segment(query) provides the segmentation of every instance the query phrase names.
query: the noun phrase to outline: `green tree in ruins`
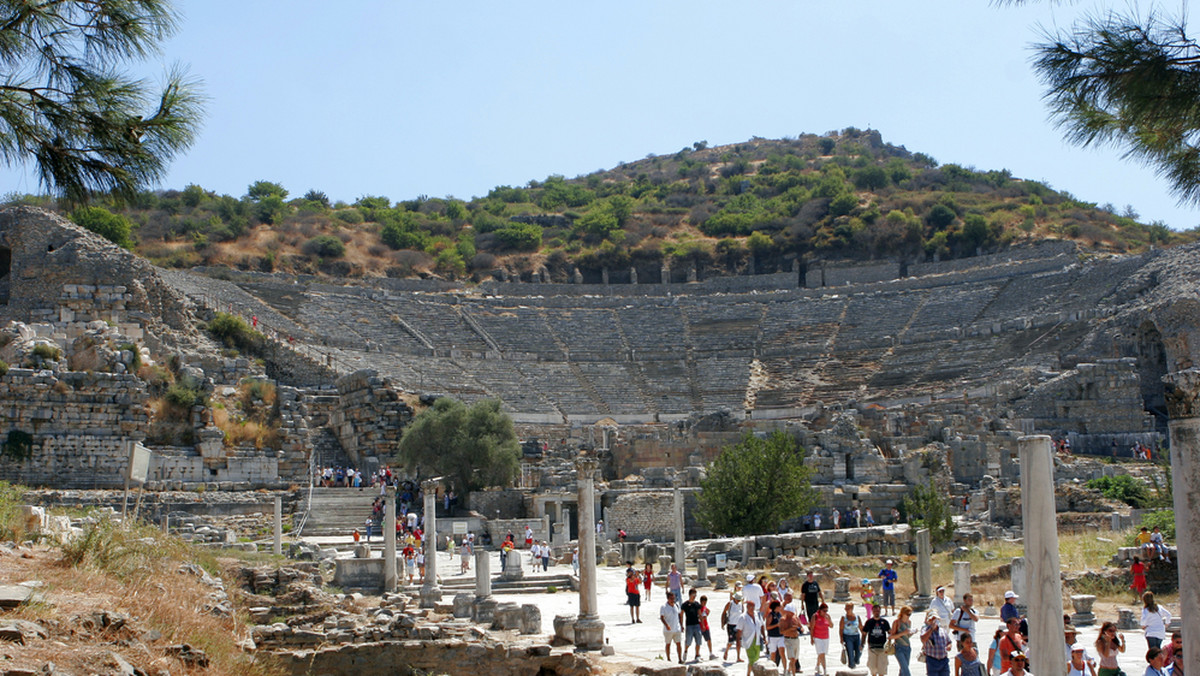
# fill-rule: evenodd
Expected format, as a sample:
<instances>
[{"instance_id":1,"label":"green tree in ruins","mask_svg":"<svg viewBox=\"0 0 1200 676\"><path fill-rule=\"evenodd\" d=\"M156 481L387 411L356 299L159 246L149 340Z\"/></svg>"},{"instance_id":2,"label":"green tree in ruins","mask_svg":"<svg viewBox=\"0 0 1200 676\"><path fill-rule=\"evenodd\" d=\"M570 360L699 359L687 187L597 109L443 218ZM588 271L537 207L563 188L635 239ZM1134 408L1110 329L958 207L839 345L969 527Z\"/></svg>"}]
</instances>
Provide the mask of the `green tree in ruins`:
<instances>
[{"instance_id":1,"label":"green tree in ruins","mask_svg":"<svg viewBox=\"0 0 1200 676\"><path fill-rule=\"evenodd\" d=\"M430 408L418 415L406 429L399 444L398 462L408 470L426 477L438 475L447 477L449 485L460 494L485 487L508 485L519 472L521 451L510 417L500 410L500 401L492 399L482 400L469 407L461 401L440 397Z\"/></svg>"},{"instance_id":2,"label":"green tree in ruins","mask_svg":"<svg viewBox=\"0 0 1200 676\"><path fill-rule=\"evenodd\" d=\"M721 453L708 469L707 477L702 481L696 517L706 528L715 533L737 536L775 532L783 521L803 515L817 503L817 494L811 485L812 468L805 464L805 451L791 435L776 431L765 439L748 434L737 444L723 448Z\"/></svg>"}]
</instances>

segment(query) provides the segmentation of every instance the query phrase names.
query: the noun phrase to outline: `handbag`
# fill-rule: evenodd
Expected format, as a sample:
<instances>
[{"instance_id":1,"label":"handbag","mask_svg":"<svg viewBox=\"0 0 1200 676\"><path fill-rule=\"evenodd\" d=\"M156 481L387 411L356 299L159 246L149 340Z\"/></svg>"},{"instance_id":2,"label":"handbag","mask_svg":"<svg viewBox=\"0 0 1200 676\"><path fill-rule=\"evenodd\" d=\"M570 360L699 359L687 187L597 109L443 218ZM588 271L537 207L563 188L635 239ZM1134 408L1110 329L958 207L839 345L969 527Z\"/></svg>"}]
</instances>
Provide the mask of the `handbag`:
<instances>
[{"instance_id":1,"label":"handbag","mask_svg":"<svg viewBox=\"0 0 1200 676\"><path fill-rule=\"evenodd\" d=\"M848 662L847 653L845 648L843 647L841 651L840 659L842 664L847 664Z\"/></svg>"},{"instance_id":2,"label":"handbag","mask_svg":"<svg viewBox=\"0 0 1200 676\"><path fill-rule=\"evenodd\" d=\"M924 651L924 649L922 649L917 658L917 661L921 663L925 663L926 661L926 655Z\"/></svg>"},{"instance_id":3,"label":"handbag","mask_svg":"<svg viewBox=\"0 0 1200 676\"><path fill-rule=\"evenodd\" d=\"M884 649L884 653L888 655L895 655L895 645L893 640L889 640L885 645Z\"/></svg>"}]
</instances>

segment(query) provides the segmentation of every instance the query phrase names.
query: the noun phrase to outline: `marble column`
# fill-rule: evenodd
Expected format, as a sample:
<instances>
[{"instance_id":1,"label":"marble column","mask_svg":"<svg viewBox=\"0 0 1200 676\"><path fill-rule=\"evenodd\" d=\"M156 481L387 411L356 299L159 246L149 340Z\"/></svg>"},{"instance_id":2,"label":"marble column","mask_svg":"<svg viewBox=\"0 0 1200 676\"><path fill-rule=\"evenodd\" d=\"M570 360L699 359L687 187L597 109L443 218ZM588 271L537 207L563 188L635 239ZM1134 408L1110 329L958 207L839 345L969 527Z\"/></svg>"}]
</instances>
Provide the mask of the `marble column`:
<instances>
[{"instance_id":1,"label":"marble column","mask_svg":"<svg viewBox=\"0 0 1200 676\"><path fill-rule=\"evenodd\" d=\"M1014 557L1010 563L1010 583L1012 591L1017 595L1016 606L1021 614L1025 613L1027 609L1027 584L1026 559L1023 557Z\"/></svg>"},{"instance_id":2,"label":"marble column","mask_svg":"<svg viewBox=\"0 0 1200 676\"><path fill-rule=\"evenodd\" d=\"M604 625L598 616L595 517L594 474L598 464L596 458L581 456L576 459L578 502L578 517L581 524L578 541L580 562L579 583L579 611L575 626L575 644L578 649L599 650L604 647Z\"/></svg>"},{"instance_id":3,"label":"marble column","mask_svg":"<svg viewBox=\"0 0 1200 676\"><path fill-rule=\"evenodd\" d=\"M383 556L383 568L384 574L383 589L385 593L396 591L398 580L396 542L396 506L395 487L389 485L385 490L383 532L384 545Z\"/></svg>"},{"instance_id":4,"label":"marble column","mask_svg":"<svg viewBox=\"0 0 1200 676\"><path fill-rule=\"evenodd\" d=\"M954 587L954 600L956 604L961 604L965 594L971 593L971 566L970 561L953 561Z\"/></svg>"},{"instance_id":5,"label":"marble column","mask_svg":"<svg viewBox=\"0 0 1200 676\"><path fill-rule=\"evenodd\" d=\"M933 593L932 576L932 550L931 535L929 529L921 529L916 532L917 555L916 572L916 593L910 597L909 604L915 611L926 610L931 602Z\"/></svg>"},{"instance_id":6,"label":"marble column","mask_svg":"<svg viewBox=\"0 0 1200 676\"><path fill-rule=\"evenodd\" d=\"M424 492L424 524L422 544L426 561L426 575L420 593L420 608L433 608L441 598L442 594L437 577L437 558L438 552L437 541L436 512L437 490L440 482L436 479L422 481L422 488Z\"/></svg>"},{"instance_id":7,"label":"marble column","mask_svg":"<svg viewBox=\"0 0 1200 676\"><path fill-rule=\"evenodd\" d=\"M1040 674L1061 674L1066 672L1066 662L1062 646L1064 626L1061 577L1054 486L1054 470L1051 438L1046 435L1032 435L1019 438L1018 442L1021 464L1021 489L1025 555L1027 568L1027 585L1031 603L1027 600L1029 632L1030 660Z\"/></svg>"},{"instance_id":8,"label":"marble column","mask_svg":"<svg viewBox=\"0 0 1200 676\"><path fill-rule=\"evenodd\" d=\"M1170 439L1170 459L1173 481L1174 508L1176 527L1180 618L1185 660L1184 671L1200 674L1200 585L1194 584L1200 577L1200 509L1197 505L1196 496L1200 495L1200 369L1192 368L1165 376Z\"/></svg>"},{"instance_id":9,"label":"marble column","mask_svg":"<svg viewBox=\"0 0 1200 676\"><path fill-rule=\"evenodd\" d=\"M685 561L686 551L684 524L684 514L683 499L679 480L677 476L674 485L674 503L673 507L675 532L675 545L674 560L680 573L685 573L686 569Z\"/></svg>"},{"instance_id":10,"label":"marble column","mask_svg":"<svg viewBox=\"0 0 1200 676\"><path fill-rule=\"evenodd\" d=\"M481 546L476 548L475 555L476 588L475 593L477 599L491 596L492 592L491 587L490 564L490 553Z\"/></svg>"},{"instance_id":11,"label":"marble column","mask_svg":"<svg viewBox=\"0 0 1200 676\"><path fill-rule=\"evenodd\" d=\"M277 556L282 555L282 496L274 496L274 503L273 534L273 553Z\"/></svg>"}]
</instances>

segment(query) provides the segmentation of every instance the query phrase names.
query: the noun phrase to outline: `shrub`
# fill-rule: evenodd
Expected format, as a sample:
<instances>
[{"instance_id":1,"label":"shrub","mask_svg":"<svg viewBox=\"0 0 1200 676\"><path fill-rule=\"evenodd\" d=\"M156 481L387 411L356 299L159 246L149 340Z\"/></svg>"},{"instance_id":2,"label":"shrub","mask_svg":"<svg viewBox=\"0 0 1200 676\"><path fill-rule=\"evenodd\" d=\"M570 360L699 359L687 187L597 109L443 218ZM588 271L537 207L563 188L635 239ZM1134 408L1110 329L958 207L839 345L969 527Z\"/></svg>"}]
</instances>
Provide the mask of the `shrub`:
<instances>
[{"instance_id":1,"label":"shrub","mask_svg":"<svg viewBox=\"0 0 1200 676\"><path fill-rule=\"evenodd\" d=\"M248 352L260 352L265 338L260 332L254 330L240 317L231 314L218 312L214 318L207 326L207 330L215 337L222 341L227 347L236 348Z\"/></svg>"},{"instance_id":2,"label":"shrub","mask_svg":"<svg viewBox=\"0 0 1200 676\"><path fill-rule=\"evenodd\" d=\"M31 353L35 357L49 361L57 361L61 356L61 349L45 343L40 343L35 345Z\"/></svg>"},{"instance_id":3,"label":"shrub","mask_svg":"<svg viewBox=\"0 0 1200 676\"><path fill-rule=\"evenodd\" d=\"M134 245L131 235L132 229L132 224L126 217L112 213L101 207L82 207L71 214L71 220L82 227L107 239L117 245L126 249L132 249Z\"/></svg>"},{"instance_id":4,"label":"shrub","mask_svg":"<svg viewBox=\"0 0 1200 676\"><path fill-rule=\"evenodd\" d=\"M129 366L129 370L134 373L137 373L140 369L142 365L141 352L137 345L130 343L123 343L117 348L122 351L130 351L132 355L132 360Z\"/></svg>"},{"instance_id":5,"label":"shrub","mask_svg":"<svg viewBox=\"0 0 1200 676\"><path fill-rule=\"evenodd\" d=\"M9 369L9 363L0 360L0 376L6 375Z\"/></svg>"},{"instance_id":6,"label":"shrub","mask_svg":"<svg viewBox=\"0 0 1200 676\"><path fill-rule=\"evenodd\" d=\"M362 213L358 209L350 208L335 211L333 214L334 218L351 225L355 225L363 223L365 219Z\"/></svg>"},{"instance_id":7,"label":"shrub","mask_svg":"<svg viewBox=\"0 0 1200 676\"><path fill-rule=\"evenodd\" d=\"M1143 483L1127 474L1117 476L1105 476L1090 480L1084 485L1088 488L1098 490L1107 498L1123 502L1128 505L1135 508L1141 508L1146 506L1150 499L1149 491Z\"/></svg>"},{"instance_id":8,"label":"shrub","mask_svg":"<svg viewBox=\"0 0 1200 676\"><path fill-rule=\"evenodd\" d=\"M541 247L543 230L539 225L524 223L510 223L494 232L495 238L503 247L518 251L536 251Z\"/></svg>"},{"instance_id":9,"label":"shrub","mask_svg":"<svg viewBox=\"0 0 1200 676\"><path fill-rule=\"evenodd\" d=\"M180 383L175 383L170 386L166 393L165 398L168 403L175 407L188 410L197 405L202 405L205 400L202 392L198 389L190 387Z\"/></svg>"},{"instance_id":10,"label":"shrub","mask_svg":"<svg viewBox=\"0 0 1200 676\"><path fill-rule=\"evenodd\" d=\"M948 541L953 537L954 527L951 507L947 499L942 495L934 484L931 482L923 486L914 486L909 495L903 499L899 510L906 521L912 525L913 529L929 528L932 543L936 544Z\"/></svg>"},{"instance_id":11,"label":"shrub","mask_svg":"<svg viewBox=\"0 0 1200 676\"><path fill-rule=\"evenodd\" d=\"M306 254L323 258L339 258L345 254L345 244L338 238L331 235L320 235L309 240L303 245L302 249Z\"/></svg>"}]
</instances>

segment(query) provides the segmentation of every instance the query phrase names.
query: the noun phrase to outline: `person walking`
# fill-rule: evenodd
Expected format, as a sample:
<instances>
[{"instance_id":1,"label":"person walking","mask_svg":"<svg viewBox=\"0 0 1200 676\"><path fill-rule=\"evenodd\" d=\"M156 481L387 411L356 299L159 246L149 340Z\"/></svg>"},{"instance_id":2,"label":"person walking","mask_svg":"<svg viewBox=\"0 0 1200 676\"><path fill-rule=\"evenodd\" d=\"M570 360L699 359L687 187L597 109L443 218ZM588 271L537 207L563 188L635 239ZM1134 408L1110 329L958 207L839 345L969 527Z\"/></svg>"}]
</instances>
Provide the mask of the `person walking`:
<instances>
[{"instance_id":1,"label":"person walking","mask_svg":"<svg viewBox=\"0 0 1200 676\"><path fill-rule=\"evenodd\" d=\"M1134 592L1135 596L1135 602L1140 602L1148 587L1145 573L1146 571L1145 564L1142 563L1139 557L1133 556L1130 572L1132 579L1131 588Z\"/></svg>"},{"instance_id":2,"label":"person walking","mask_svg":"<svg viewBox=\"0 0 1200 676\"><path fill-rule=\"evenodd\" d=\"M727 629L727 642L722 657L723 661L727 661L730 646L735 646L735 662L741 662L741 643L738 636L738 627L743 610L742 605L743 598L740 591L731 591L730 598L722 612L722 623Z\"/></svg>"},{"instance_id":3,"label":"person walking","mask_svg":"<svg viewBox=\"0 0 1200 676\"><path fill-rule=\"evenodd\" d=\"M1143 676L1167 676L1166 665L1166 656L1159 646L1151 646L1147 652L1146 659L1148 665Z\"/></svg>"},{"instance_id":4,"label":"person walking","mask_svg":"<svg viewBox=\"0 0 1200 676\"><path fill-rule=\"evenodd\" d=\"M934 597L930 603L930 610L938 615L940 622L940 626L944 629L948 629L950 624L951 615L955 609L953 602L945 593L946 589L945 586L937 586Z\"/></svg>"},{"instance_id":5,"label":"person walking","mask_svg":"<svg viewBox=\"0 0 1200 676\"><path fill-rule=\"evenodd\" d=\"M984 676L984 665L980 662L978 652L971 634L967 633L962 635L959 642L959 651L955 658L954 676Z\"/></svg>"},{"instance_id":6,"label":"person walking","mask_svg":"<svg viewBox=\"0 0 1200 676\"><path fill-rule=\"evenodd\" d=\"M671 644L675 645L679 664L684 664L682 641L682 613L675 602L675 598L672 592L667 592L666 602L660 609L660 620L664 627L663 632L665 643L666 660L670 662Z\"/></svg>"},{"instance_id":7,"label":"person walking","mask_svg":"<svg viewBox=\"0 0 1200 676\"><path fill-rule=\"evenodd\" d=\"M950 637L936 613L931 612L927 614L921 639L925 656L926 672L927 676L949 676L949 653Z\"/></svg>"},{"instance_id":8,"label":"person walking","mask_svg":"<svg viewBox=\"0 0 1200 676\"><path fill-rule=\"evenodd\" d=\"M960 640L965 636L970 636L975 646L975 631L979 618L973 607L973 594L964 594L962 603L959 607L951 616L949 627L951 631L955 632L955 636Z\"/></svg>"},{"instance_id":9,"label":"person walking","mask_svg":"<svg viewBox=\"0 0 1200 676\"><path fill-rule=\"evenodd\" d=\"M1147 645L1151 648L1161 648L1162 643L1166 638L1166 628L1172 620L1170 612L1156 602L1153 592L1148 591L1142 596L1143 604L1140 624L1145 634Z\"/></svg>"},{"instance_id":10,"label":"person walking","mask_svg":"<svg viewBox=\"0 0 1200 676\"><path fill-rule=\"evenodd\" d=\"M811 632L810 642L814 647L817 654L816 669L817 673L828 674L827 659L830 637L830 632L832 628L832 620L828 612L828 607L826 603L822 602L810 620Z\"/></svg>"},{"instance_id":11,"label":"person walking","mask_svg":"<svg viewBox=\"0 0 1200 676\"><path fill-rule=\"evenodd\" d=\"M889 639L893 641L894 653L899 669L899 676L911 676L909 665L911 657L911 646L910 639L912 631L912 624L911 620L912 608L906 605L901 607L898 617L893 625Z\"/></svg>"},{"instance_id":12,"label":"person walking","mask_svg":"<svg viewBox=\"0 0 1200 676\"><path fill-rule=\"evenodd\" d=\"M701 646L703 639L700 616L701 605L697 600L697 591L694 587L688 591L688 600L681 604L680 609L684 617L684 628L685 636L684 653L695 642L695 661L699 662Z\"/></svg>"},{"instance_id":13,"label":"person walking","mask_svg":"<svg viewBox=\"0 0 1200 676\"><path fill-rule=\"evenodd\" d=\"M644 594L647 601L651 600L651 593L654 576L652 564L646 562L642 575Z\"/></svg>"},{"instance_id":14,"label":"person walking","mask_svg":"<svg viewBox=\"0 0 1200 676\"><path fill-rule=\"evenodd\" d=\"M1115 622L1104 622L1094 645L1099 657L1098 676L1119 676L1121 670L1118 661L1118 655L1125 652L1127 645L1123 635L1118 633Z\"/></svg>"},{"instance_id":15,"label":"person walking","mask_svg":"<svg viewBox=\"0 0 1200 676\"><path fill-rule=\"evenodd\" d=\"M667 576L668 590L674 594L676 599L682 599L682 574L678 571L676 563L672 563L669 572Z\"/></svg>"},{"instance_id":16,"label":"person walking","mask_svg":"<svg viewBox=\"0 0 1200 676\"><path fill-rule=\"evenodd\" d=\"M739 621L739 634L741 645L745 648L747 659L747 676L751 676L753 672L753 667L760 655L764 641L764 622L757 612L753 602L746 600L745 608Z\"/></svg>"},{"instance_id":17,"label":"person walking","mask_svg":"<svg viewBox=\"0 0 1200 676\"><path fill-rule=\"evenodd\" d=\"M891 559L886 559L885 568L880 570L878 577L882 580L880 605L885 608L885 614L895 614L895 584L898 579L898 574L894 567L894 561Z\"/></svg>"},{"instance_id":18,"label":"person walking","mask_svg":"<svg viewBox=\"0 0 1200 676\"><path fill-rule=\"evenodd\" d=\"M783 614L781 601L772 599L768 604L767 611L764 615L764 629L766 629L768 658L777 666L785 659L785 651L782 622Z\"/></svg>"},{"instance_id":19,"label":"person walking","mask_svg":"<svg viewBox=\"0 0 1200 676\"><path fill-rule=\"evenodd\" d=\"M800 594L805 608L806 618L811 623L813 617L820 605L824 602L823 593L818 582L815 578L813 571L809 570L806 574L806 579L801 585L800 590Z\"/></svg>"},{"instance_id":20,"label":"person walking","mask_svg":"<svg viewBox=\"0 0 1200 676\"><path fill-rule=\"evenodd\" d=\"M846 658L845 662L849 669L856 669L861 653L861 623L854 610L854 603L850 602L845 604L845 612L839 623L839 632Z\"/></svg>"},{"instance_id":21,"label":"person walking","mask_svg":"<svg viewBox=\"0 0 1200 676\"><path fill-rule=\"evenodd\" d=\"M701 634L704 639L708 649L710 660L715 660L716 656L713 650L711 633L709 621L710 610L708 606L708 598L705 594L700 597L700 622Z\"/></svg>"},{"instance_id":22,"label":"person walking","mask_svg":"<svg viewBox=\"0 0 1200 676\"><path fill-rule=\"evenodd\" d=\"M882 608L876 604L873 608L873 616L863 624L863 634L866 640L868 652L867 666L871 676L887 676L887 654L885 650L891 628L889 622L882 617Z\"/></svg>"},{"instance_id":23,"label":"person walking","mask_svg":"<svg viewBox=\"0 0 1200 676\"><path fill-rule=\"evenodd\" d=\"M629 608L631 624L640 623L640 607L641 603L640 592L640 580L636 572L631 569L626 572L626 584L627 604Z\"/></svg>"}]
</instances>

